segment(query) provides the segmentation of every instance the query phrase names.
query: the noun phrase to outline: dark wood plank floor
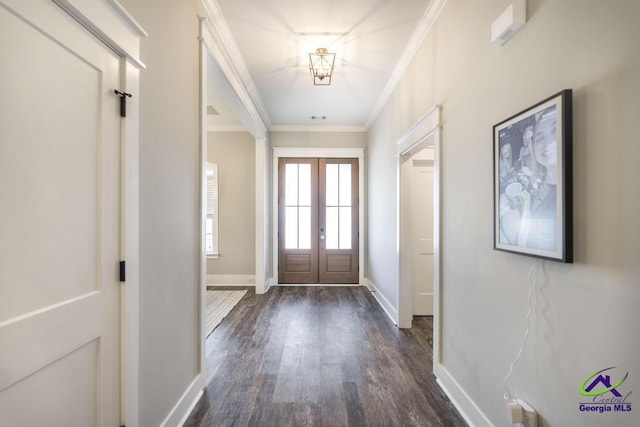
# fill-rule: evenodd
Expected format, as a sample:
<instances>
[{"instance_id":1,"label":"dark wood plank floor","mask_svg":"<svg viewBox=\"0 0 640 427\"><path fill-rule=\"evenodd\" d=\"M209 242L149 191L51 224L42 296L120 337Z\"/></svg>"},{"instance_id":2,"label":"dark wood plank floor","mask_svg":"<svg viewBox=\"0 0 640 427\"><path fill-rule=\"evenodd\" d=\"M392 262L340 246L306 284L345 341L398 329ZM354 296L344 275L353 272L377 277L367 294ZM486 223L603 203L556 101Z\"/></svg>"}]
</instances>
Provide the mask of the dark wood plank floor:
<instances>
[{"instance_id":1,"label":"dark wood plank floor","mask_svg":"<svg viewBox=\"0 0 640 427\"><path fill-rule=\"evenodd\" d=\"M437 385L432 373L432 319L416 319L411 330L400 330L393 325L365 287L274 287L265 295L257 295L250 290L207 340L207 359L210 381L203 395L185 425L194 426L466 426L465 422Z\"/></svg>"}]
</instances>

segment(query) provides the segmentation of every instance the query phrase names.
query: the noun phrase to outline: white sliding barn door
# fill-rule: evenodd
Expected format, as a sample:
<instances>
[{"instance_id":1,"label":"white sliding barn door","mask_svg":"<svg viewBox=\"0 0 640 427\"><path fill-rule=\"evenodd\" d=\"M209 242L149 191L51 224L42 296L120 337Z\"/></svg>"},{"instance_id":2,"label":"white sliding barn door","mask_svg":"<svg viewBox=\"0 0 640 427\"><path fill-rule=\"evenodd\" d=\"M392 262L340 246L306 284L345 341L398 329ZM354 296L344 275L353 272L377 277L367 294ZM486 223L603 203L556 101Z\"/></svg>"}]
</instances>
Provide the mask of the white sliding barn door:
<instances>
[{"instance_id":1,"label":"white sliding barn door","mask_svg":"<svg viewBox=\"0 0 640 427\"><path fill-rule=\"evenodd\" d=\"M8 426L120 426L120 289L118 267L120 252L120 134L119 100L112 91L119 88L120 59L51 1L0 0L0 213L0 424Z\"/></svg>"}]
</instances>

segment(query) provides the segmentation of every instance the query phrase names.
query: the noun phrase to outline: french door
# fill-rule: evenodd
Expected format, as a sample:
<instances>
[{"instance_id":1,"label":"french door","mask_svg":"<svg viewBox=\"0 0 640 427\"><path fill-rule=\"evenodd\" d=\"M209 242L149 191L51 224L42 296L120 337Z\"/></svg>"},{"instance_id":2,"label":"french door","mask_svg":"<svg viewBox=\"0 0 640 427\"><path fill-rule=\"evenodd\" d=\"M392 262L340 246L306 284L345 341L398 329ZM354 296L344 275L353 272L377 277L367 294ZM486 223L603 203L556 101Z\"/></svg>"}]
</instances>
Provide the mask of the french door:
<instances>
[{"instance_id":1,"label":"french door","mask_svg":"<svg viewBox=\"0 0 640 427\"><path fill-rule=\"evenodd\" d=\"M359 282L359 255L358 222L359 218L358 181L358 159L279 158L279 215L278 251L279 284L354 284Z\"/></svg>"}]
</instances>

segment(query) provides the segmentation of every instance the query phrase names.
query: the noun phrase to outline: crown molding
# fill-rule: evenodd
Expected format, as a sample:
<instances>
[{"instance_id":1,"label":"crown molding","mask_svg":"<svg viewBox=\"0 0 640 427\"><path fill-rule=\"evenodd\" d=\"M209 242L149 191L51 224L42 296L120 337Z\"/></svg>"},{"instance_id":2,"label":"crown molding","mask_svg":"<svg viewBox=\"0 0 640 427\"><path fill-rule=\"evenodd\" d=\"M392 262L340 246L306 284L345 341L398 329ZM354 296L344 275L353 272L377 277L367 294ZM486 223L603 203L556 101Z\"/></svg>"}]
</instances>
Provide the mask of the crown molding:
<instances>
[{"instance_id":1,"label":"crown molding","mask_svg":"<svg viewBox=\"0 0 640 427\"><path fill-rule=\"evenodd\" d=\"M273 125L270 129L271 132L365 132L368 130L363 126L337 125L333 126L331 125Z\"/></svg>"},{"instance_id":2,"label":"crown molding","mask_svg":"<svg viewBox=\"0 0 640 427\"><path fill-rule=\"evenodd\" d=\"M215 57L243 104L245 109L261 121L268 130L271 125L271 119L259 93L251 77L247 67L219 6L216 0L200 0L206 13L206 19L209 25L209 32L218 48Z\"/></svg>"},{"instance_id":3,"label":"crown molding","mask_svg":"<svg viewBox=\"0 0 640 427\"><path fill-rule=\"evenodd\" d=\"M373 108L371 115L365 126L368 131L374 122L389 99L422 43L434 24L447 1L448 0L432 0L421 19L417 27L404 50L391 76Z\"/></svg>"}]
</instances>

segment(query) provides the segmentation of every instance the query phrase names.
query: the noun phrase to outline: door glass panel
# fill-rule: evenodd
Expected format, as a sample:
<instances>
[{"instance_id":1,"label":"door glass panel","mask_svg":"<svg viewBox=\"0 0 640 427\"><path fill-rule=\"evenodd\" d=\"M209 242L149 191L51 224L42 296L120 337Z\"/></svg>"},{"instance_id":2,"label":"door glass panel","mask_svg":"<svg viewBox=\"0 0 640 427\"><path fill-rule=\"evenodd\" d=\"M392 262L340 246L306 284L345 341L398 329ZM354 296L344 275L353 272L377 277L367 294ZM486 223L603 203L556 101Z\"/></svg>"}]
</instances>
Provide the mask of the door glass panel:
<instances>
[{"instance_id":1,"label":"door glass panel","mask_svg":"<svg viewBox=\"0 0 640 427\"><path fill-rule=\"evenodd\" d=\"M285 249L298 249L298 207L285 207Z\"/></svg>"},{"instance_id":2,"label":"door glass panel","mask_svg":"<svg viewBox=\"0 0 640 427\"><path fill-rule=\"evenodd\" d=\"M301 206L311 206L311 164L300 164L298 173L299 177L298 194L298 204Z\"/></svg>"},{"instance_id":3,"label":"door glass panel","mask_svg":"<svg viewBox=\"0 0 640 427\"><path fill-rule=\"evenodd\" d=\"M339 164L339 202L340 206L351 206L351 164Z\"/></svg>"},{"instance_id":4,"label":"door glass panel","mask_svg":"<svg viewBox=\"0 0 640 427\"><path fill-rule=\"evenodd\" d=\"M311 249L311 207L299 207L299 217L298 221L299 227L299 236L298 249Z\"/></svg>"},{"instance_id":5,"label":"door glass panel","mask_svg":"<svg viewBox=\"0 0 640 427\"><path fill-rule=\"evenodd\" d=\"M326 164L326 171L326 249L351 249L351 215L352 197L351 192L352 188L351 177L351 164Z\"/></svg>"},{"instance_id":6,"label":"door glass panel","mask_svg":"<svg viewBox=\"0 0 640 427\"><path fill-rule=\"evenodd\" d=\"M335 164L326 164L326 206L337 206L339 201L338 200L339 178L339 165Z\"/></svg>"},{"instance_id":7,"label":"door glass panel","mask_svg":"<svg viewBox=\"0 0 640 427\"><path fill-rule=\"evenodd\" d=\"M286 206L298 206L298 164L286 164L285 171L285 202Z\"/></svg>"},{"instance_id":8,"label":"door glass panel","mask_svg":"<svg viewBox=\"0 0 640 427\"><path fill-rule=\"evenodd\" d=\"M287 163L285 167L285 249L311 249L311 164L305 163L301 164Z\"/></svg>"},{"instance_id":9,"label":"door glass panel","mask_svg":"<svg viewBox=\"0 0 640 427\"><path fill-rule=\"evenodd\" d=\"M339 207L332 207L326 206L326 249L339 249Z\"/></svg>"},{"instance_id":10,"label":"door glass panel","mask_svg":"<svg viewBox=\"0 0 640 427\"><path fill-rule=\"evenodd\" d=\"M340 215L339 220L339 249L351 249L351 211L352 207L340 207L339 210Z\"/></svg>"}]
</instances>

